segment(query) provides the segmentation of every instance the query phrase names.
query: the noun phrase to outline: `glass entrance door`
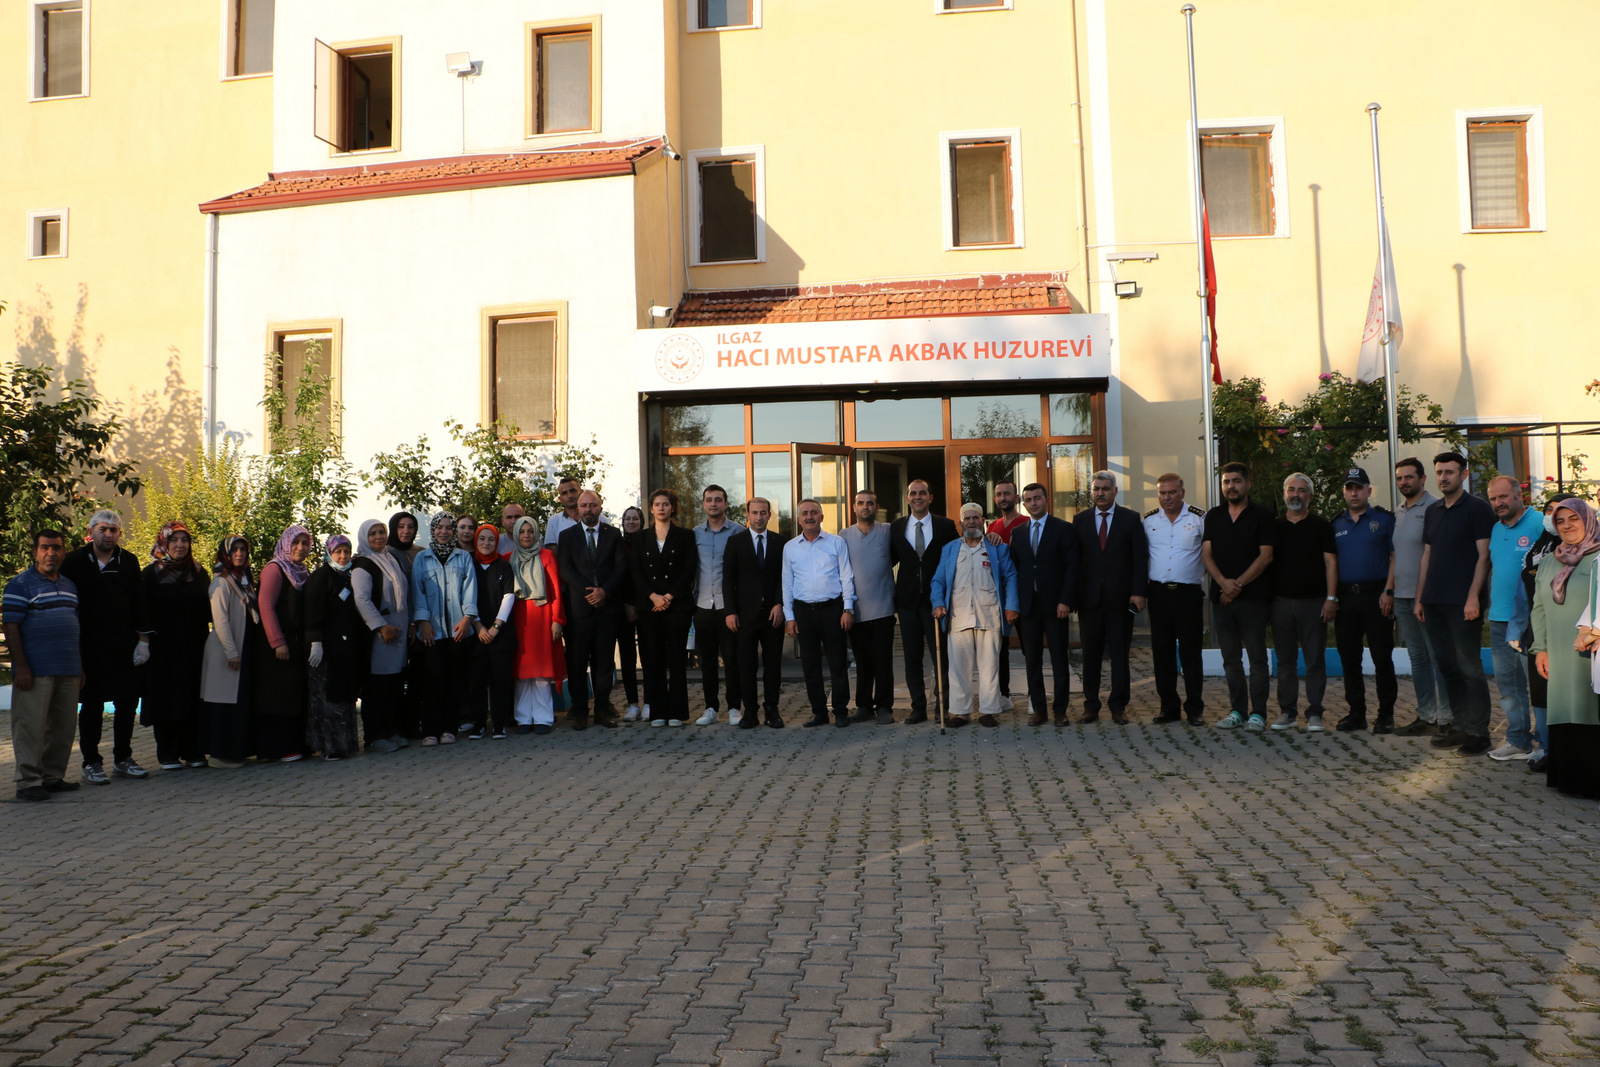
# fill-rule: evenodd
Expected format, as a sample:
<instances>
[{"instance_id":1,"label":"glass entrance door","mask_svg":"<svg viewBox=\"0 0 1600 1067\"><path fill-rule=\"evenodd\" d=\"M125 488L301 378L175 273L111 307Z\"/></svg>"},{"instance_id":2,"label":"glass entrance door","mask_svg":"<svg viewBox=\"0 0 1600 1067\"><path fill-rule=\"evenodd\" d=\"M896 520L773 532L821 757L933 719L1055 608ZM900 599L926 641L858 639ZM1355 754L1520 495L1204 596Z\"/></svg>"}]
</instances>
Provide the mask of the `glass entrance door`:
<instances>
[{"instance_id":1,"label":"glass entrance door","mask_svg":"<svg viewBox=\"0 0 1600 1067\"><path fill-rule=\"evenodd\" d=\"M827 444L798 444L791 445L792 507L798 533L798 507L801 500L811 498L819 501L823 510L823 529L836 535L853 521L851 511L853 465L851 461L854 450L847 446Z\"/></svg>"},{"instance_id":2,"label":"glass entrance door","mask_svg":"<svg viewBox=\"0 0 1600 1067\"><path fill-rule=\"evenodd\" d=\"M946 473L947 490L952 503L949 515L953 518L958 515L961 504L972 502L982 506L987 515L993 512L994 486L998 481L1014 481L1020 497L1021 488L1032 482L1041 481L1039 457L1036 452L1018 452L1014 443L967 446L959 444L952 447L953 461Z\"/></svg>"}]
</instances>

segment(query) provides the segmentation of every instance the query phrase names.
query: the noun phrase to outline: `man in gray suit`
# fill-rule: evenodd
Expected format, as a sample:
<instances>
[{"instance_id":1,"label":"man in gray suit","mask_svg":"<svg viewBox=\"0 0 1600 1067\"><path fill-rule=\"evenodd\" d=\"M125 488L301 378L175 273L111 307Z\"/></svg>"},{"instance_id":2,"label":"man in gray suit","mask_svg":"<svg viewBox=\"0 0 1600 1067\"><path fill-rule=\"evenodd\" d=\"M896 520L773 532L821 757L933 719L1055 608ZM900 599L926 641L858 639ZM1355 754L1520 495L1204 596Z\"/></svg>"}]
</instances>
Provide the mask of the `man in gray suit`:
<instances>
[{"instance_id":1,"label":"man in gray suit","mask_svg":"<svg viewBox=\"0 0 1600 1067\"><path fill-rule=\"evenodd\" d=\"M874 492L865 489L855 495L853 509L857 522L840 533L849 551L857 598L856 617L850 636L856 667L856 709L851 722L877 721L879 725L893 725L894 684L892 667L895 623L894 585L889 524L877 522L878 502Z\"/></svg>"}]
</instances>

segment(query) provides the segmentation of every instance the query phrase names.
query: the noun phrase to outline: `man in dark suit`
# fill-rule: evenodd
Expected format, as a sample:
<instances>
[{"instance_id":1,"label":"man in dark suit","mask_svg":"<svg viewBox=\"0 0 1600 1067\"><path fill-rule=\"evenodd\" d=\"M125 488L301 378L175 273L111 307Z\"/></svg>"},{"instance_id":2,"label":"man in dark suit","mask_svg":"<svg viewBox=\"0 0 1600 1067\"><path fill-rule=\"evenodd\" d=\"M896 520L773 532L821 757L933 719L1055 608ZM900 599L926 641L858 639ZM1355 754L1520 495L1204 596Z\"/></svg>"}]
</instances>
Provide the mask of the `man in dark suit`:
<instances>
[{"instance_id":1,"label":"man in dark suit","mask_svg":"<svg viewBox=\"0 0 1600 1067\"><path fill-rule=\"evenodd\" d=\"M1105 470L1095 473L1090 486L1094 507L1075 516L1073 523L1080 549L1076 595L1069 608L1078 612L1083 658L1084 714L1079 722L1097 722L1101 705L1099 690L1102 657L1109 648L1112 664L1112 677L1109 701L1113 722L1125 725L1131 686L1129 656L1134 615L1145 609L1148 568L1148 546L1139 514L1115 503L1118 489L1115 475Z\"/></svg>"},{"instance_id":2,"label":"man in dark suit","mask_svg":"<svg viewBox=\"0 0 1600 1067\"><path fill-rule=\"evenodd\" d=\"M789 538L766 527L771 517L771 503L757 496L746 505L746 529L733 535L725 550L722 571L723 590L729 611L724 623L736 640L743 714L739 729L754 728L758 723L756 709L762 706L767 727L781 728L784 724L779 711L781 661L785 632L781 585L783 547ZM763 680L762 703L758 706L757 673L758 649Z\"/></svg>"},{"instance_id":3,"label":"man in dark suit","mask_svg":"<svg viewBox=\"0 0 1600 1067\"><path fill-rule=\"evenodd\" d=\"M1048 491L1037 481L1024 487L1022 499L1029 521L1011 532L1011 557L1016 568L1021 631L1031 712L1030 725L1043 725L1047 720L1043 670L1044 651L1048 649L1055 688L1051 706L1056 726L1066 725L1070 693L1070 677L1067 653L1068 606L1075 598L1079 548L1077 535L1071 526L1048 513Z\"/></svg>"},{"instance_id":4,"label":"man in dark suit","mask_svg":"<svg viewBox=\"0 0 1600 1067\"><path fill-rule=\"evenodd\" d=\"M578 522L559 534L556 553L566 619L567 668L573 705L571 715L575 729L587 729L591 678L594 698L594 722L608 728L618 726L609 706L617 635L616 613L629 568L619 530L600 521L602 501L595 491L584 491L577 500Z\"/></svg>"},{"instance_id":5,"label":"man in dark suit","mask_svg":"<svg viewBox=\"0 0 1600 1067\"><path fill-rule=\"evenodd\" d=\"M931 585L944 545L957 539L958 533L954 520L930 514L931 492L926 481L919 479L911 482L906 493L910 514L891 523L890 538L892 561L896 565L895 604L900 626L907 686L911 703L911 713L904 721L907 725L928 722L926 689L923 669L923 649L935 652L937 639L931 601ZM948 655L935 655L935 666L940 678L947 677Z\"/></svg>"}]
</instances>

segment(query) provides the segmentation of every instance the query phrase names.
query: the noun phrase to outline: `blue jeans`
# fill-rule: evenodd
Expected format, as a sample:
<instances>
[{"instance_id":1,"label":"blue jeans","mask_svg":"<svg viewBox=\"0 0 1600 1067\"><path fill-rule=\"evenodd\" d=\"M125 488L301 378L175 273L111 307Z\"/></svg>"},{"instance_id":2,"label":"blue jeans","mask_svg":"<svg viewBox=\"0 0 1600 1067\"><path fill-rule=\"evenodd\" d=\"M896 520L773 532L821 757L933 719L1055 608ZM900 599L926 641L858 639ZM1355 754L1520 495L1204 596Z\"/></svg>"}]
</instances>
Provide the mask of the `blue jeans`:
<instances>
[{"instance_id":1,"label":"blue jeans","mask_svg":"<svg viewBox=\"0 0 1600 1067\"><path fill-rule=\"evenodd\" d=\"M1442 678L1438 672L1424 625L1414 617L1414 598L1395 598L1394 614L1401 638L1409 654L1418 718L1430 724L1445 724L1452 721L1449 702Z\"/></svg>"},{"instance_id":2,"label":"blue jeans","mask_svg":"<svg viewBox=\"0 0 1600 1067\"><path fill-rule=\"evenodd\" d=\"M1505 741L1526 752L1532 749L1527 656L1506 644L1508 622L1490 621L1490 641L1496 686L1500 696L1501 707L1507 721Z\"/></svg>"},{"instance_id":3,"label":"blue jeans","mask_svg":"<svg viewBox=\"0 0 1600 1067\"><path fill-rule=\"evenodd\" d=\"M1464 616L1464 605L1426 604L1426 631L1449 697L1454 730L1471 737L1486 738L1489 732L1490 696L1481 658L1483 619L1467 620Z\"/></svg>"}]
</instances>

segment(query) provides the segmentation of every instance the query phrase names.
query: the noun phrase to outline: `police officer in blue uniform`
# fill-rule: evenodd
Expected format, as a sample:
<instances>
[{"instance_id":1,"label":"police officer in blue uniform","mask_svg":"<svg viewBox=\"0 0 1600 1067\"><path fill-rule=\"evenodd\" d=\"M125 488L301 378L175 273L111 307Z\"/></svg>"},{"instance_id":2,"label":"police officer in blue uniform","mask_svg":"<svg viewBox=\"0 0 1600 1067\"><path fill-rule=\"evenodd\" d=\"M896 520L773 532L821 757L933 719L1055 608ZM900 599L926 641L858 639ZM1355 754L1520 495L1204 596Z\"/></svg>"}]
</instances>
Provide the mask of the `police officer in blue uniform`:
<instances>
[{"instance_id":1,"label":"police officer in blue uniform","mask_svg":"<svg viewBox=\"0 0 1600 1067\"><path fill-rule=\"evenodd\" d=\"M1362 665L1363 643L1371 653L1376 673L1377 715L1371 729L1374 734L1394 733L1393 713L1398 690L1393 660L1394 638L1394 514L1368 502L1373 491L1367 471L1355 466L1347 470L1343 491L1348 508L1333 521L1339 578L1335 639L1343 671L1349 714L1336 725L1341 733L1367 729L1367 704Z\"/></svg>"}]
</instances>

